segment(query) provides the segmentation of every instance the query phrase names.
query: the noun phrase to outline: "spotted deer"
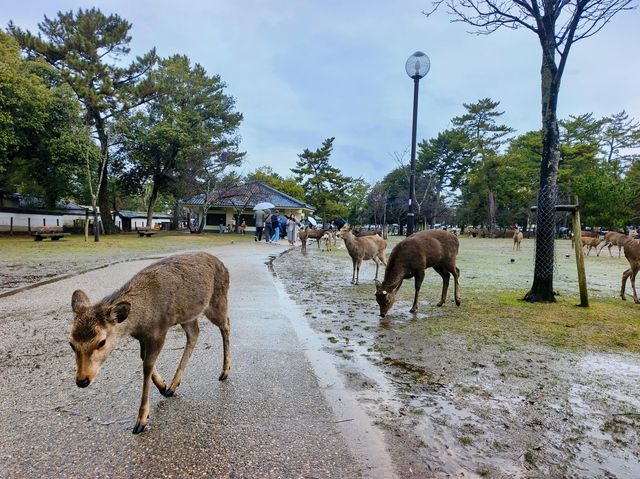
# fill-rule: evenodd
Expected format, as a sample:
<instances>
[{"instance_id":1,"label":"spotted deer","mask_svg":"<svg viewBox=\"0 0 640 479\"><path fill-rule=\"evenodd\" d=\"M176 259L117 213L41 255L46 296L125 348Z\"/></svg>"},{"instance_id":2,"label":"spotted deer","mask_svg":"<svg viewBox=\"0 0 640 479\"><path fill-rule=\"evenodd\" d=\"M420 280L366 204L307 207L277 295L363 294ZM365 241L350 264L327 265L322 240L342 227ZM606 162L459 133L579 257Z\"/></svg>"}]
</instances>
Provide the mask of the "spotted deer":
<instances>
[{"instance_id":1,"label":"spotted deer","mask_svg":"<svg viewBox=\"0 0 640 479\"><path fill-rule=\"evenodd\" d=\"M74 317L71 331L70 344L75 353L76 365L76 385L83 389L93 382L102 366L123 336L130 335L139 341L143 370L143 382L141 402L136 423L133 429L134 434L144 431L150 415L149 396L152 381L164 397L172 396L182 381L183 375L199 335L198 316L202 313L221 330L223 351L223 366L219 380L227 379L230 368L230 325L228 315L229 272L218 258L203 252L196 252L167 257L143 269L118 290L92 305L86 293L79 289L73 293L71 304ZM170 384L165 383L156 368L156 361L165 341L167 331L178 323L186 333L186 345L176 371Z\"/></svg>"}]
</instances>

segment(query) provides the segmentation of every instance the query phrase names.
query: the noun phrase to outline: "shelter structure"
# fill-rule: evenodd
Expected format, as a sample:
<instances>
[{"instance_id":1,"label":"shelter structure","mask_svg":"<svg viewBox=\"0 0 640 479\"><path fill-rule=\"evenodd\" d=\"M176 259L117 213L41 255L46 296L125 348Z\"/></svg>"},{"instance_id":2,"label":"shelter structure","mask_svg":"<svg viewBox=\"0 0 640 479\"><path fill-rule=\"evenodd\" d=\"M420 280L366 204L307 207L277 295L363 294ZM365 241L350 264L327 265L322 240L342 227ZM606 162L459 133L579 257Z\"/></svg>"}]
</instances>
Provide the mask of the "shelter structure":
<instances>
[{"instance_id":1,"label":"shelter structure","mask_svg":"<svg viewBox=\"0 0 640 479\"><path fill-rule=\"evenodd\" d=\"M255 231L255 213L252 208L259 203L266 202L273 204L272 213L277 209L281 215L288 216L292 214L299 220L305 219L315 211L314 207L301 200L292 197L262 182L255 181L224 189L208 196L203 193L178 202L184 216L187 212L194 224L199 224L203 218L206 218L205 231L219 231L219 224L225 225L225 230L236 221L240 223L244 220L247 232Z\"/></svg>"},{"instance_id":2,"label":"shelter structure","mask_svg":"<svg viewBox=\"0 0 640 479\"><path fill-rule=\"evenodd\" d=\"M126 210L120 210L114 213L114 221L117 227L126 232L134 231L139 227L147 227L147 212L132 211ZM165 230L171 229L171 223L173 219L173 216L169 214L157 213L154 212L152 218L152 224L148 226L154 227L159 224Z\"/></svg>"}]
</instances>

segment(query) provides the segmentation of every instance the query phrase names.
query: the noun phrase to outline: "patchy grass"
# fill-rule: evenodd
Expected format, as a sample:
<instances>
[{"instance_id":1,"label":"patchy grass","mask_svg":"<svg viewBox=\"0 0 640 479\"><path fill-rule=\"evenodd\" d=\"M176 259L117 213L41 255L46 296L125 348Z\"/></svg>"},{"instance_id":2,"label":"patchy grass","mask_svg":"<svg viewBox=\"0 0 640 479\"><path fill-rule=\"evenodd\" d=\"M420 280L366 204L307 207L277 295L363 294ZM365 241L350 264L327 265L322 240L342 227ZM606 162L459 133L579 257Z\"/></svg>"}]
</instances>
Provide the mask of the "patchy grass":
<instances>
[{"instance_id":1,"label":"patchy grass","mask_svg":"<svg viewBox=\"0 0 640 479\"><path fill-rule=\"evenodd\" d=\"M83 235L72 235L57 241L47 240L36 242L28 235L0 235L0 291L10 289L38 281L45 278L114 262L155 256L183 250L195 250L217 245L227 244L232 241L237 242L253 241L253 235L219 234L194 235L177 232L161 232L150 238L140 237L136 233L101 236L99 243L94 241L92 235L86 243Z\"/></svg>"},{"instance_id":2,"label":"patchy grass","mask_svg":"<svg viewBox=\"0 0 640 479\"><path fill-rule=\"evenodd\" d=\"M640 352L640 306L633 303L627 283L627 301L622 301L619 296L621 274L629 266L625 258L611 257L605 248L599 258L594 254L585 258L590 304L588 308L578 307L579 295L575 257L569 240L557 240L554 273L554 289L557 293L555 304L529 303L522 301L532 282L534 267L534 240L525 238L520 252L514 252L512 239L477 239L461 237L457 264L461 271L461 291L462 305L458 309L453 302L453 280L450 284L447 303L441 308L434 307L440 295L442 280L433 270L429 269L419 297L418 322L407 312L413 300L414 286L412 278L403 283L389 317L393 321L404 319L402 328L415 335L434 336L454 333L465 337L475 344L498 344L504 351L516 348L523 342L533 342L573 350L580 349ZM350 287L350 295L361 298L374 308L372 279L373 263L360 270L361 285ZM348 262L347 252L343 249L333 253L336 260ZM403 238L391 237L387 254Z\"/></svg>"}]
</instances>

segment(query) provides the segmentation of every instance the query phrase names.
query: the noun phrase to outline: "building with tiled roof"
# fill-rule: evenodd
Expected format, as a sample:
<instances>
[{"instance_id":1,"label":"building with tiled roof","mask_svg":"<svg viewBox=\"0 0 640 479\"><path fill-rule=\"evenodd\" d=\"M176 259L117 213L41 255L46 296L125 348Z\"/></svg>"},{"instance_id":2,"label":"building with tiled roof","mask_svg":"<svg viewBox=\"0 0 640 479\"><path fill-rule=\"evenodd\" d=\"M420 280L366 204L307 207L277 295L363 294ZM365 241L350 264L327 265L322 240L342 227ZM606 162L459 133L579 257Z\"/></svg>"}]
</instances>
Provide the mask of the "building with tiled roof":
<instances>
[{"instance_id":1,"label":"building with tiled roof","mask_svg":"<svg viewBox=\"0 0 640 479\"><path fill-rule=\"evenodd\" d=\"M234 218L240 218L240 223L244 220L247 226L246 231L255 231L255 218L253 207L258 204L265 202L273 204L272 213L276 209L283 215L294 215L299 221L309 216L315 211L314 207L302 201L292 197L270 186L258 181L254 181L222 190L211 195L207 199L205 194L199 194L180 202L181 209L190 213L192 219L197 223L206 213L206 223L205 230L219 231L219 224L231 225Z\"/></svg>"}]
</instances>

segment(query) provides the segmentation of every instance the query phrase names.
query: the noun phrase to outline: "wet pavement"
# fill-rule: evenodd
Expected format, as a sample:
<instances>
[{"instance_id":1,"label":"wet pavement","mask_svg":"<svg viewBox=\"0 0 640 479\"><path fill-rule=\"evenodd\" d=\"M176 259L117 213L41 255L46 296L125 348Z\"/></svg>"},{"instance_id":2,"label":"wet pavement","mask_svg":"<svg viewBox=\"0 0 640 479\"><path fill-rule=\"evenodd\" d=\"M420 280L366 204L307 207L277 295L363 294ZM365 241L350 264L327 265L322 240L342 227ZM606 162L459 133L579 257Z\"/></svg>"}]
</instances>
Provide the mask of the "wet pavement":
<instances>
[{"instance_id":1,"label":"wet pavement","mask_svg":"<svg viewBox=\"0 0 640 479\"><path fill-rule=\"evenodd\" d=\"M285 246L237 244L208 249L226 264L231 273L230 314L232 329L232 366L228 381L218 382L222 356L219 330L201 317L201 334L181 386L174 397L164 398L152 389L150 428L142 434L131 435L140 398L142 370L137 341L124 338L89 389L79 389L74 384L75 361L67 340L71 323L70 299L73 291L81 287L94 302L118 288L135 273L153 261L127 262L75 276L0 299L0 477L195 477L327 477L394 477L381 435L342 383L331 362L320 349L301 313L265 263L285 250ZM171 329L157 365L164 378L172 377L186 339L181 330Z\"/></svg>"}]
</instances>

